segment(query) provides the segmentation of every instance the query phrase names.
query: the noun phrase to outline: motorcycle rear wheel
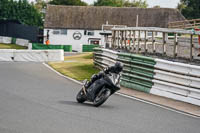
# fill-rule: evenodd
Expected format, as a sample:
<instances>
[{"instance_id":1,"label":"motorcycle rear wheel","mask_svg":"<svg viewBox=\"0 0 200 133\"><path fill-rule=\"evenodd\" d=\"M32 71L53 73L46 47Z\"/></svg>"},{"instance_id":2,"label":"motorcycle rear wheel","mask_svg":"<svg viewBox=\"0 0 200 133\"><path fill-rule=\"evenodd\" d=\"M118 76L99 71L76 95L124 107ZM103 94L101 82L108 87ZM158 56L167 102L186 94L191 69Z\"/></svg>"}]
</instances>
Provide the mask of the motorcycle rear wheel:
<instances>
[{"instance_id":1,"label":"motorcycle rear wheel","mask_svg":"<svg viewBox=\"0 0 200 133\"><path fill-rule=\"evenodd\" d=\"M77 102L82 103L86 101L87 100L85 95L83 91L84 90L80 90L76 97Z\"/></svg>"},{"instance_id":2,"label":"motorcycle rear wheel","mask_svg":"<svg viewBox=\"0 0 200 133\"><path fill-rule=\"evenodd\" d=\"M94 100L93 104L95 107L99 107L101 105L107 100L111 93L111 90L109 89L102 89L98 94Z\"/></svg>"}]
</instances>

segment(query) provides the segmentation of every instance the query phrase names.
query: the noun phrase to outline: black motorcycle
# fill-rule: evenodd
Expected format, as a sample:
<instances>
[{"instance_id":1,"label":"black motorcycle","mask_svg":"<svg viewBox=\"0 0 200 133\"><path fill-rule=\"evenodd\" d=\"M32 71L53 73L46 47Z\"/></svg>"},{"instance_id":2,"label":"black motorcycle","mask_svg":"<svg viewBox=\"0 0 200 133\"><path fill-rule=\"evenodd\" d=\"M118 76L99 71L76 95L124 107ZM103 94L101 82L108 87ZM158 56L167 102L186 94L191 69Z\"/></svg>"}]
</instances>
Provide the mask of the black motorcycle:
<instances>
[{"instance_id":1,"label":"black motorcycle","mask_svg":"<svg viewBox=\"0 0 200 133\"><path fill-rule=\"evenodd\" d=\"M81 90L79 92L76 97L76 100L80 103L82 103L86 101L93 102L93 105L97 107L103 104L109 97L110 96L116 92L116 91L120 90L120 84L119 86L120 78L120 74L110 73L108 74L104 74L101 78L97 80L92 84L91 84L89 88L86 89L85 87L85 83L86 85L88 81L86 80L84 80L83 86Z\"/></svg>"}]
</instances>

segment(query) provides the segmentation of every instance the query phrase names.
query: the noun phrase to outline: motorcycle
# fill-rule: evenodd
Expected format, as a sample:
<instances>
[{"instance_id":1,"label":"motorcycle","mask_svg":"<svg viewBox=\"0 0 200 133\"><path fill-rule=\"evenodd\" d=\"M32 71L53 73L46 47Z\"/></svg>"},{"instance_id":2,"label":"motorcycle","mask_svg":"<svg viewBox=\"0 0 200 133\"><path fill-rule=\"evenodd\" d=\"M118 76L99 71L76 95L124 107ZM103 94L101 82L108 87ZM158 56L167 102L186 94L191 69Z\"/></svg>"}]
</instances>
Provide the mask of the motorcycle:
<instances>
[{"instance_id":1,"label":"motorcycle","mask_svg":"<svg viewBox=\"0 0 200 133\"><path fill-rule=\"evenodd\" d=\"M108 74L104 74L101 78L97 80L87 88L85 88L85 84L86 85L88 81L86 80L84 80L82 88L79 92L76 97L77 102L82 103L86 101L91 102L93 102L93 104L96 108L97 107L101 105L113 94L117 91L120 90L120 84L119 86L120 78L120 74L110 73ZM97 93L96 91L97 89Z\"/></svg>"}]
</instances>

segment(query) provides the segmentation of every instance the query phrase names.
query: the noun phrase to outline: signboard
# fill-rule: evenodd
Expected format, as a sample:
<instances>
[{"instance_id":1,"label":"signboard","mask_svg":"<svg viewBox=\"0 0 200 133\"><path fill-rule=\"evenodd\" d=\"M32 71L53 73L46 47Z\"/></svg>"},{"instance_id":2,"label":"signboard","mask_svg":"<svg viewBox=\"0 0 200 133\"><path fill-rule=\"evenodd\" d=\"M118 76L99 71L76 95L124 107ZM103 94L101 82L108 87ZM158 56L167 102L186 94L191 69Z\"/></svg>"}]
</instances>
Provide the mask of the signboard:
<instances>
[{"instance_id":1,"label":"signboard","mask_svg":"<svg viewBox=\"0 0 200 133\"><path fill-rule=\"evenodd\" d=\"M77 32L74 32L73 36L74 40L80 40L82 37L82 35L79 31L75 31Z\"/></svg>"}]
</instances>

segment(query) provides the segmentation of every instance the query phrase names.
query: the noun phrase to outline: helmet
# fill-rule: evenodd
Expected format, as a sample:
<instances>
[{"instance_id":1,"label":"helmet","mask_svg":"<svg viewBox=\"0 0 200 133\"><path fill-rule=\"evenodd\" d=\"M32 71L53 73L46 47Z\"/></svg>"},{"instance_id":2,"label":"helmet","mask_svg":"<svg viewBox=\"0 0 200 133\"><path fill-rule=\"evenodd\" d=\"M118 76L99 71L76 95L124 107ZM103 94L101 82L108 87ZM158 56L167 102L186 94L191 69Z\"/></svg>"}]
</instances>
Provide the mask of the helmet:
<instances>
[{"instance_id":1,"label":"helmet","mask_svg":"<svg viewBox=\"0 0 200 133\"><path fill-rule=\"evenodd\" d=\"M115 66L115 71L116 73L120 73L123 69L123 64L119 62L116 62L114 68Z\"/></svg>"}]
</instances>

